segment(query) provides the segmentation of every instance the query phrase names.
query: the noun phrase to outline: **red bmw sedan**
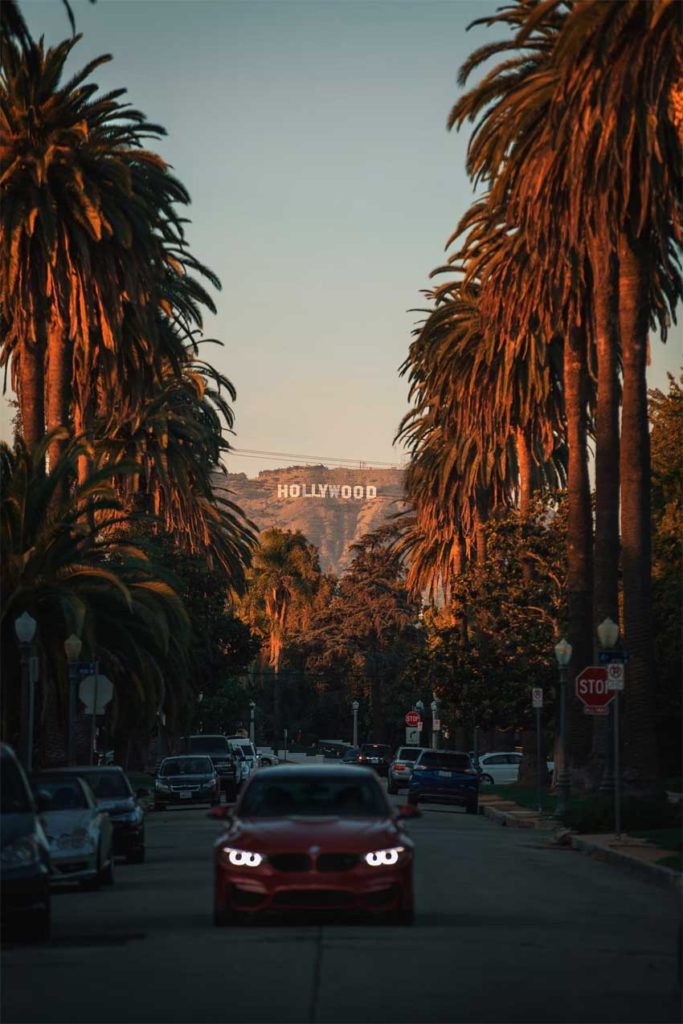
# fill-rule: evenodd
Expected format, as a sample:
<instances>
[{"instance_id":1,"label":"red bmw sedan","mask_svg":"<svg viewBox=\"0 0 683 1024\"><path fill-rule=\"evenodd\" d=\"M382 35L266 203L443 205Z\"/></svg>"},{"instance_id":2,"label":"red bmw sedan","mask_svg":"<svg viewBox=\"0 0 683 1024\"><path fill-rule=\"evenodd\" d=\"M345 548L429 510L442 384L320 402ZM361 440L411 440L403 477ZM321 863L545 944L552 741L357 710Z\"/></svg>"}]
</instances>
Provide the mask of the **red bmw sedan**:
<instances>
[{"instance_id":1,"label":"red bmw sedan","mask_svg":"<svg viewBox=\"0 0 683 1024\"><path fill-rule=\"evenodd\" d=\"M227 819L228 829L215 845L214 923L221 926L267 912L313 910L361 912L406 925L413 921L413 843L402 827L404 818L415 817L416 808L392 809L373 770L340 766L281 766L258 770L246 786L232 815L226 807L215 807L209 816Z\"/></svg>"}]
</instances>

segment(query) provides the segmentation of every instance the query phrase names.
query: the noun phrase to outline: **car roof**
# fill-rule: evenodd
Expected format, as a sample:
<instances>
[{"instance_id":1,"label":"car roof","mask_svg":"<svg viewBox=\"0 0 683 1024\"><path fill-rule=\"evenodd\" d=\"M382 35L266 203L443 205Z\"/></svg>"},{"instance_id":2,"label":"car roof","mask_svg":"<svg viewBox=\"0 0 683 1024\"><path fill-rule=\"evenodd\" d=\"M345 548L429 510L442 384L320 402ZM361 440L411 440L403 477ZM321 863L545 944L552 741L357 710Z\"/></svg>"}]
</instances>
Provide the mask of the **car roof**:
<instances>
[{"instance_id":1,"label":"car roof","mask_svg":"<svg viewBox=\"0 0 683 1024\"><path fill-rule=\"evenodd\" d=\"M80 774L84 772L111 773L116 773L125 774L124 770L122 766L116 765L101 766L97 765L82 765L80 766L71 766L59 767L54 769L50 769L50 773L61 774Z\"/></svg>"},{"instance_id":2,"label":"car roof","mask_svg":"<svg viewBox=\"0 0 683 1024\"><path fill-rule=\"evenodd\" d=\"M421 752L427 752L427 753L456 755L463 756L468 758L470 757L469 753L465 751L443 748L434 749L432 748L422 748Z\"/></svg>"},{"instance_id":3,"label":"car roof","mask_svg":"<svg viewBox=\"0 0 683 1024\"><path fill-rule=\"evenodd\" d=\"M167 761L174 761L181 760L185 761L191 759L195 760L200 759L206 760L212 763L210 755L203 753L187 753L181 754L164 756L161 761L162 764Z\"/></svg>"},{"instance_id":4,"label":"car roof","mask_svg":"<svg viewBox=\"0 0 683 1024\"><path fill-rule=\"evenodd\" d=\"M326 765L318 763L314 765L298 765L291 764L260 768L254 778L289 778L294 777L298 778L315 775L335 776L351 780L359 778L359 774L376 780L376 773L368 768L345 766L338 763Z\"/></svg>"}]
</instances>

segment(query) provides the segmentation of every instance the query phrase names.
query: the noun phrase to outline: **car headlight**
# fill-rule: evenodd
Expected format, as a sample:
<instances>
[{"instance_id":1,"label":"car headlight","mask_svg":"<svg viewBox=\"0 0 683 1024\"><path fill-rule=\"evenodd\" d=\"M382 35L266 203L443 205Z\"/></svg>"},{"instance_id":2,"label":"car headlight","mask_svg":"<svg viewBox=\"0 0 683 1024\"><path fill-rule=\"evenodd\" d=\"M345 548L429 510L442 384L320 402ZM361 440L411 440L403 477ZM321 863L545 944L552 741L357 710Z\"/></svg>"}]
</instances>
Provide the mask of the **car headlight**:
<instances>
[{"instance_id":1,"label":"car headlight","mask_svg":"<svg viewBox=\"0 0 683 1024\"><path fill-rule=\"evenodd\" d=\"M400 854L404 852L405 847L395 847L372 852L365 854L364 860L368 865L373 867L386 866L390 866L395 864L399 861Z\"/></svg>"},{"instance_id":2,"label":"car headlight","mask_svg":"<svg viewBox=\"0 0 683 1024\"><path fill-rule=\"evenodd\" d=\"M155 783L155 788L162 790L168 791L170 788L170 784L157 779Z\"/></svg>"},{"instance_id":3,"label":"car headlight","mask_svg":"<svg viewBox=\"0 0 683 1024\"><path fill-rule=\"evenodd\" d=\"M3 865L10 867L26 866L35 863L39 860L39 856L38 845L35 839L31 837L25 837L7 845L1 850L0 859Z\"/></svg>"},{"instance_id":4,"label":"car headlight","mask_svg":"<svg viewBox=\"0 0 683 1024\"><path fill-rule=\"evenodd\" d=\"M127 823L137 823L142 821L143 817L142 811L138 808L135 808L134 810L120 814L116 814L113 818L114 822Z\"/></svg>"},{"instance_id":5,"label":"car headlight","mask_svg":"<svg viewBox=\"0 0 683 1024\"><path fill-rule=\"evenodd\" d=\"M216 784L216 780L209 780L209 781L202 783L202 788L214 788Z\"/></svg>"},{"instance_id":6,"label":"car headlight","mask_svg":"<svg viewBox=\"0 0 683 1024\"><path fill-rule=\"evenodd\" d=\"M227 847L222 848L224 854L233 866L248 867L254 868L259 866L263 861L263 856L258 853Z\"/></svg>"}]
</instances>

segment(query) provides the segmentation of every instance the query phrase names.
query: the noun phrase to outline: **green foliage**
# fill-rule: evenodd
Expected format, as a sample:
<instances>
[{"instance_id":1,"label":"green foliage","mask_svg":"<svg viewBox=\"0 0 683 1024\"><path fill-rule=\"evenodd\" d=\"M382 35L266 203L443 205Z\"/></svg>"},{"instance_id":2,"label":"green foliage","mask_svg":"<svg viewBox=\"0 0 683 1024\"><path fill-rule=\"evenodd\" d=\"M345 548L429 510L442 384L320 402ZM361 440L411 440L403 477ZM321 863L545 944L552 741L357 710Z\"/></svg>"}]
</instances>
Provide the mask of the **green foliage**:
<instances>
[{"instance_id":1,"label":"green foliage","mask_svg":"<svg viewBox=\"0 0 683 1024\"><path fill-rule=\"evenodd\" d=\"M622 829L630 833L641 830L680 828L681 822L681 808L668 803L665 794L654 797L625 796L622 801ZM594 796L589 799L571 802L568 810L563 819L565 824L576 831L589 834L614 832L614 800L607 796Z\"/></svg>"}]
</instances>

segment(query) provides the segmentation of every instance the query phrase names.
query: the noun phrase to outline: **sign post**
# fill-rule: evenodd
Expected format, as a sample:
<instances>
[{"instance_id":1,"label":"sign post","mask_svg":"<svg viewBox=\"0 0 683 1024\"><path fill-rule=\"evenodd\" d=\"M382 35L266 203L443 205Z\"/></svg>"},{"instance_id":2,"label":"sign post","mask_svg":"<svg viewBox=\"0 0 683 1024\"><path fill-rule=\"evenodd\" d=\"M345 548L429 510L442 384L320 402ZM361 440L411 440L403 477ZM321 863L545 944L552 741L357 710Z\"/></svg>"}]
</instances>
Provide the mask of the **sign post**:
<instances>
[{"instance_id":1,"label":"sign post","mask_svg":"<svg viewBox=\"0 0 683 1024\"><path fill-rule=\"evenodd\" d=\"M541 759L542 754L541 743L541 711L543 704L543 690L540 688L532 688L532 706L535 712L536 726L536 742L537 764L537 808L540 813L542 810L542 782Z\"/></svg>"},{"instance_id":2,"label":"sign post","mask_svg":"<svg viewBox=\"0 0 683 1024\"><path fill-rule=\"evenodd\" d=\"M621 792L620 763L619 694L624 688L624 663L613 661L607 667L607 684L614 697L614 707L613 711L614 719L614 786L615 808L615 834L617 839L621 839Z\"/></svg>"}]
</instances>

